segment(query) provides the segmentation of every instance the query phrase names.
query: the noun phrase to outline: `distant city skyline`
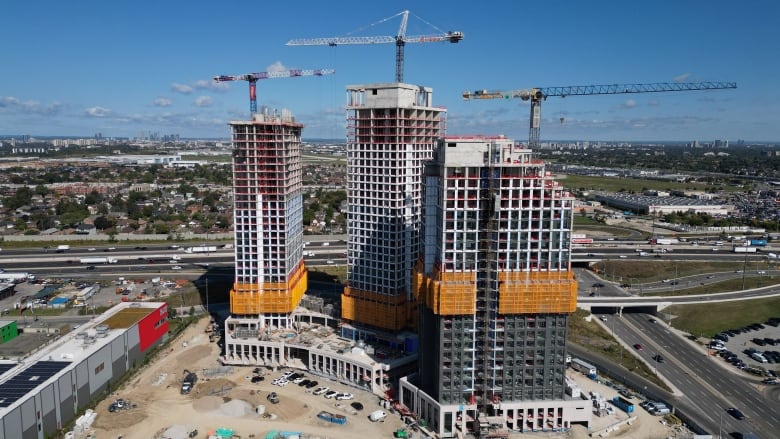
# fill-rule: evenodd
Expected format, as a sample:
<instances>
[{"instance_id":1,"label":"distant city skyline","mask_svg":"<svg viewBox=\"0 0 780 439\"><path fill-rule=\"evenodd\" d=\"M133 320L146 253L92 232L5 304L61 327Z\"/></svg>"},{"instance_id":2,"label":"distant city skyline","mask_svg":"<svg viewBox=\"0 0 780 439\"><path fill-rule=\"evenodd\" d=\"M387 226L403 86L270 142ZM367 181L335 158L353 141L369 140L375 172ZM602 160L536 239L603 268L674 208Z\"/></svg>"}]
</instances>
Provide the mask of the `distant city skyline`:
<instances>
[{"instance_id":1,"label":"distant city skyline","mask_svg":"<svg viewBox=\"0 0 780 439\"><path fill-rule=\"evenodd\" d=\"M335 68L335 75L258 81L258 107L290 109L304 126L303 138L343 139L346 132L345 109L347 85L394 81L394 44L328 47L287 47L287 40L299 38L396 35L400 22L398 17L379 23L407 8L410 12L407 36L460 30L465 38L459 43L406 44L405 83L433 88L433 105L447 108L447 134L502 134L523 142L528 139L529 105L521 100L463 101L463 91L516 89L553 86L691 81L736 81L737 90L551 98L542 105L541 140L572 139L637 142L735 140L754 142L780 142L780 88L773 75L780 68L775 31L780 5L770 0L753 1L746 6L724 1L656 2L632 4L629 9L620 1L523 3L498 1L467 8L440 1L418 3L408 0L379 5L351 0L340 1L338 7L320 2L253 4L228 2L218 5L182 1L117 3L86 0L73 4L44 0L34 3L12 2L4 7L5 20L0 32L5 44L0 49L4 64L0 77L0 134L63 137L137 137L139 132L177 133L183 138L229 139L228 121L250 118L247 82L214 83L213 76L288 69Z\"/></svg>"}]
</instances>

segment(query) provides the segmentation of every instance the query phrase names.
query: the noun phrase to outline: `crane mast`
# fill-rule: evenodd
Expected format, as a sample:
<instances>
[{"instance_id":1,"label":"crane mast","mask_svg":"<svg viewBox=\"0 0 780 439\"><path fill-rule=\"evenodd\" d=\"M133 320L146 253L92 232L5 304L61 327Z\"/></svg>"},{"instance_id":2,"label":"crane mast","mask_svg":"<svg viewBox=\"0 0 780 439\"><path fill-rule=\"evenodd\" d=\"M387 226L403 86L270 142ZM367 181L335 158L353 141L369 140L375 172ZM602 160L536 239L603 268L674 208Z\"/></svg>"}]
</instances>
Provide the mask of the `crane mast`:
<instances>
[{"instance_id":1,"label":"crane mast","mask_svg":"<svg viewBox=\"0 0 780 439\"><path fill-rule=\"evenodd\" d=\"M531 101L529 132L529 148L534 149L538 148L540 137L541 113L541 103L549 97L554 96L559 97L593 95L627 94L665 92L726 89L733 89L737 87L735 82L680 82L674 83L617 84L551 87L543 87L503 91L478 90L473 92L468 91L463 93L464 100L488 99L509 99L518 98Z\"/></svg>"},{"instance_id":2,"label":"crane mast","mask_svg":"<svg viewBox=\"0 0 780 439\"><path fill-rule=\"evenodd\" d=\"M309 70L292 69L272 72L259 72L240 75L220 75L213 78L214 82L243 81L248 81L249 85L250 111L251 115L256 114L257 110L256 87L256 81L263 79L271 79L310 76L321 76L335 73L334 69L319 69Z\"/></svg>"},{"instance_id":3,"label":"crane mast","mask_svg":"<svg viewBox=\"0 0 780 439\"><path fill-rule=\"evenodd\" d=\"M395 36L356 36L334 37L302 39L292 39L285 44L291 46L306 46L325 45L333 47L340 45L361 45L372 44L395 43L396 47L396 82L403 82L404 58L404 50L406 43L417 43L440 42L448 41L452 43L457 43L463 39L463 33L456 31L443 32L429 35L406 36L406 32L408 21L409 11L405 10L393 16L383 19L378 22L371 25L380 24L396 17L401 16L401 23L398 31Z\"/></svg>"}]
</instances>

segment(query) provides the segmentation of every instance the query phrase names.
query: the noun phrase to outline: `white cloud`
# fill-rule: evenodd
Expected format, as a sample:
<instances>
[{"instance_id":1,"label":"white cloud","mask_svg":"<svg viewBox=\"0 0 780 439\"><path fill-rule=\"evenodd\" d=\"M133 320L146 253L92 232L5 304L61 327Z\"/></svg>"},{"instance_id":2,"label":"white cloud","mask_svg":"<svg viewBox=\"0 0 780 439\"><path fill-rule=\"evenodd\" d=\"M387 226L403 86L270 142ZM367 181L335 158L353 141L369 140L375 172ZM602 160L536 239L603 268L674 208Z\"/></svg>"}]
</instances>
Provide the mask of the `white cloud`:
<instances>
[{"instance_id":1,"label":"white cloud","mask_svg":"<svg viewBox=\"0 0 780 439\"><path fill-rule=\"evenodd\" d=\"M51 115L58 113L62 108L62 104L56 101L48 105L44 105L36 101L24 101L12 96L2 96L0 99L0 110L7 108L15 112L28 114Z\"/></svg>"},{"instance_id":2,"label":"white cloud","mask_svg":"<svg viewBox=\"0 0 780 439\"><path fill-rule=\"evenodd\" d=\"M96 107L91 107L86 109L85 111L88 116L94 117L98 117L100 118L109 116L112 113L110 109L108 109L98 106L94 106Z\"/></svg>"},{"instance_id":3,"label":"white cloud","mask_svg":"<svg viewBox=\"0 0 780 439\"><path fill-rule=\"evenodd\" d=\"M213 100L214 99L209 96L199 96L195 101L195 105L199 107L208 107L212 105L213 104Z\"/></svg>"},{"instance_id":4,"label":"white cloud","mask_svg":"<svg viewBox=\"0 0 780 439\"><path fill-rule=\"evenodd\" d=\"M221 92L229 90L229 85L224 82L217 82L213 80L198 80L193 84L194 88L198 89L219 91Z\"/></svg>"},{"instance_id":5,"label":"white cloud","mask_svg":"<svg viewBox=\"0 0 780 439\"><path fill-rule=\"evenodd\" d=\"M674 77L673 80L675 82L683 82L687 80L691 75L690 73L685 73Z\"/></svg>"},{"instance_id":6,"label":"white cloud","mask_svg":"<svg viewBox=\"0 0 780 439\"><path fill-rule=\"evenodd\" d=\"M174 82L171 86L172 90L179 93L186 94L190 94L193 92L193 88L191 86L183 84L175 83Z\"/></svg>"},{"instance_id":7,"label":"white cloud","mask_svg":"<svg viewBox=\"0 0 780 439\"><path fill-rule=\"evenodd\" d=\"M271 65L266 68L267 73L268 72L279 72L287 70L290 70L285 66L283 65L281 61L277 61Z\"/></svg>"},{"instance_id":8,"label":"white cloud","mask_svg":"<svg viewBox=\"0 0 780 439\"><path fill-rule=\"evenodd\" d=\"M172 105L172 101L170 99L162 97L158 97L153 101L153 105L159 107L168 107L168 106Z\"/></svg>"},{"instance_id":9,"label":"white cloud","mask_svg":"<svg viewBox=\"0 0 780 439\"><path fill-rule=\"evenodd\" d=\"M621 108L626 109L631 109L636 107L636 101L632 99L627 99L621 106Z\"/></svg>"}]
</instances>

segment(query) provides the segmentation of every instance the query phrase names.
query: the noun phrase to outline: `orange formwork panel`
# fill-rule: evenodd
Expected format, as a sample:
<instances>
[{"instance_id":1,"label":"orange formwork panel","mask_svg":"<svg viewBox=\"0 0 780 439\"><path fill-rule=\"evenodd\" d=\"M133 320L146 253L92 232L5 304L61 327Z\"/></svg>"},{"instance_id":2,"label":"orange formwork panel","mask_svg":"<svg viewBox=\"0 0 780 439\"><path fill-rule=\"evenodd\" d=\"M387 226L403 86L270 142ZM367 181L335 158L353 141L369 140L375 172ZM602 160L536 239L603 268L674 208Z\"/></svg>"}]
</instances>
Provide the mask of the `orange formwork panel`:
<instances>
[{"instance_id":1,"label":"orange formwork panel","mask_svg":"<svg viewBox=\"0 0 780 439\"><path fill-rule=\"evenodd\" d=\"M251 284L235 283L230 293L230 313L239 315L244 314L291 313L298 305L307 289L307 269L302 262L286 283L267 283Z\"/></svg>"},{"instance_id":2,"label":"orange formwork panel","mask_svg":"<svg viewBox=\"0 0 780 439\"><path fill-rule=\"evenodd\" d=\"M560 313L572 313L576 310L577 288L577 282L574 278L573 273L569 271L556 272L552 271L531 271L527 272L499 272L499 314Z\"/></svg>"},{"instance_id":3,"label":"orange formwork panel","mask_svg":"<svg viewBox=\"0 0 780 439\"><path fill-rule=\"evenodd\" d=\"M341 318L389 330L396 331L413 325L415 303L407 301L403 295L386 295L345 287L341 300Z\"/></svg>"},{"instance_id":4,"label":"orange formwork panel","mask_svg":"<svg viewBox=\"0 0 780 439\"><path fill-rule=\"evenodd\" d=\"M429 277L419 271L420 265L414 271L413 283L414 291L418 301L422 302L437 315L473 315L476 311L476 274L472 272L441 272L437 267Z\"/></svg>"}]
</instances>

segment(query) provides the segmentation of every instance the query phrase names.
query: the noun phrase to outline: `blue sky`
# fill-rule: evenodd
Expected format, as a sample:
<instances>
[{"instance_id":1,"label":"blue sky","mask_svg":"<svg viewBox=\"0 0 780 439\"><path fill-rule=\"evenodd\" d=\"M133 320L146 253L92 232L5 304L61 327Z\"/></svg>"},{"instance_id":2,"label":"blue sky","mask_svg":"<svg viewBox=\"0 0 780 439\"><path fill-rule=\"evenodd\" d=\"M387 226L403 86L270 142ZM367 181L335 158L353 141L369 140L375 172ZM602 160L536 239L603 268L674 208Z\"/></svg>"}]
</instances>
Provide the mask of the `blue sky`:
<instances>
[{"instance_id":1,"label":"blue sky","mask_svg":"<svg viewBox=\"0 0 780 439\"><path fill-rule=\"evenodd\" d=\"M10 1L0 6L0 134L87 136L95 135L133 137L152 132L190 137L228 137L227 121L249 118L247 82L214 84L211 77L288 68L333 68L337 72L330 76L258 81L258 106L289 109L304 126L304 138L345 138L345 86L394 81L395 45L292 47L284 46L292 38L395 35L401 18L370 26L407 9L411 11L407 36L459 30L466 36L459 44L441 43L407 44L404 82L432 87L435 105L447 108L447 134L503 134L525 142L528 135L529 104L519 100L463 101L461 95L464 90L504 90L552 86L705 80L737 82L738 89L608 96L551 97L543 105L541 139L640 140L728 140L780 141L780 2L769 0L742 2L714 0L654 1L378 1L253 1L138 0Z\"/></svg>"}]
</instances>

